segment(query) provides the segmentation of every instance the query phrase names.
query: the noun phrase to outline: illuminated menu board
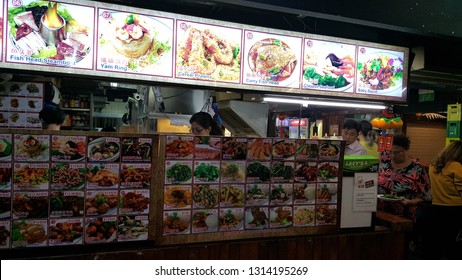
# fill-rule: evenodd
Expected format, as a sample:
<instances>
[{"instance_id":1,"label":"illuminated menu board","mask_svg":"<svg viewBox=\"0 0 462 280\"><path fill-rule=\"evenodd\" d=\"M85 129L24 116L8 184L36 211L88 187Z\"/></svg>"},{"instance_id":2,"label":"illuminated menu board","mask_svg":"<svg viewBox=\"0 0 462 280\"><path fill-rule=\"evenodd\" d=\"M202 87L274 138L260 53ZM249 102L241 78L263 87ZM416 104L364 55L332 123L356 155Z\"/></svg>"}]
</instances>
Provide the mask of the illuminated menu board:
<instances>
[{"instance_id":1,"label":"illuminated menu board","mask_svg":"<svg viewBox=\"0 0 462 280\"><path fill-rule=\"evenodd\" d=\"M23 0L25 1L8 0L8 25L6 37L6 61L15 63L78 68L87 69L93 69L94 33L94 12L95 8L91 7L64 3L60 2Z\"/></svg>"}]
</instances>

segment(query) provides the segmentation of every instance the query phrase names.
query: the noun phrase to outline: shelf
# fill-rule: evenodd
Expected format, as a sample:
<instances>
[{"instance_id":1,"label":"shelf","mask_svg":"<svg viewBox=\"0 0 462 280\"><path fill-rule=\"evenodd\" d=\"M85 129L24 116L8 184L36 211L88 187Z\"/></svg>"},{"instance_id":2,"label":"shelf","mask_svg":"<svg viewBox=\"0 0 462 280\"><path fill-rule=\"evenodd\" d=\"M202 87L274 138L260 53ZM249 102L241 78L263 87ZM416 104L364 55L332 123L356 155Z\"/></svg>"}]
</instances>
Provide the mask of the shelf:
<instances>
[{"instance_id":1,"label":"shelf","mask_svg":"<svg viewBox=\"0 0 462 280\"><path fill-rule=\"evenodd\" d=\"M112 113L98 112L94 112L93 115L94 118L122 118L124 114L125 113Z\"/></svg>"},{"instance_id":2,"label":"shelf","mask_svg":"<svg viewBox=\"0 0 462 280\"><path fill-rule=\"evenodd\" d=\"M61 129L66 130L88 130L91 128L88 126L61 126Z\"/></svg>"},{"instance_id":3,"label":"shelf","mask_svg":"<svg viewBox=\"0 0 462 280\"><path fill-rule=\"evenodd\" d=\"M83 112L90 112L90 109L73 108L72 108L62 108L63 111L68 111Z\"/></svg>"}]
</instances>

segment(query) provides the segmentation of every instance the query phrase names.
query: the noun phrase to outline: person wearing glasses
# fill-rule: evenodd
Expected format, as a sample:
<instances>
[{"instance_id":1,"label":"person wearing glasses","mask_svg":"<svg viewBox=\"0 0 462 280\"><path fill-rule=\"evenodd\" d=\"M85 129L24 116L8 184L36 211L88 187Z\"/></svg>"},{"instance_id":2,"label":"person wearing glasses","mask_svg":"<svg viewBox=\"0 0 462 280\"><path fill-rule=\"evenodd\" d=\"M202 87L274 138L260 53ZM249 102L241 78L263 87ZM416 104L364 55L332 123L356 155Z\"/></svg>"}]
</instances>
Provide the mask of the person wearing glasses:
<instances>
[{"instance_id":1,"label":"person wearing glasses","mask_svg":"<svg viewBox=\"0 0 462 280\"><path fill-rule=\"evenodd\" d=\"M427 250L423 242L425 225L429 217L425 213L423 205L431 203L430 181L426 170L424 166L409 154L410 144L411 143L408 137L404 135L394 135L392 147L387 155L382 156L379 164L378 179L378 193L384 195L377 201L377 209L412 220L414 224L413 230L407 238L409 252L413 254L420 253L424 254L423 250Z\"/></svg>"},{"instance_id":2,"label":"person wearing glasses","mask_svg":"<svg viewBox=\"0 0 462 280\"><path fill-rule=\"evenodd\" d=\"M218 124L211 116L211 115L205 112L198 112L191 116L189 123L190 121L191 127L190 132L194 134L194 135L201 136L217 135L219 136L223 135L223 131L222 130Z\"/></svg>"},{"instance_id":3,"label":"person wearing glasses","mask_svg":"<svg viewBox=\"0 0 462 280\"><path fill-rule=\"evenodd\" d=\"M462 141L454 141L439 153L436 158L430 165L429 172L432 189L432 197L433 229L436 229L433 237L436 253L435 258L440 259L462 259Z\"/></svg>"}]
</instances>

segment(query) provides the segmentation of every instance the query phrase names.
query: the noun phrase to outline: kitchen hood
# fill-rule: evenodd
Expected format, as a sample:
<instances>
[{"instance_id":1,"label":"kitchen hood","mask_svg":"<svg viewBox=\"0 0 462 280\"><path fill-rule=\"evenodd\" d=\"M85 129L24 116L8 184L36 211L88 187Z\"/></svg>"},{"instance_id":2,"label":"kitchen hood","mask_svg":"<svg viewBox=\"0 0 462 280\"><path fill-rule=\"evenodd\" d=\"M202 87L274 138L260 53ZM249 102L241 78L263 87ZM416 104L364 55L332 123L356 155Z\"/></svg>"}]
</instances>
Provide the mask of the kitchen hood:
<instances>
[{"instance_id":1,"label":"kitchen hood","mask_svg":"<svg viewBox=\"0 0 462 280\"><path fill-rule=\"evenodd\" d=\"M268 104L264 103L250 102L234 100L226 100L228 101L217 102L219 114L225 127L236 136L259 137L267 137L268 113Z\"/></svg>"}]
</instances>

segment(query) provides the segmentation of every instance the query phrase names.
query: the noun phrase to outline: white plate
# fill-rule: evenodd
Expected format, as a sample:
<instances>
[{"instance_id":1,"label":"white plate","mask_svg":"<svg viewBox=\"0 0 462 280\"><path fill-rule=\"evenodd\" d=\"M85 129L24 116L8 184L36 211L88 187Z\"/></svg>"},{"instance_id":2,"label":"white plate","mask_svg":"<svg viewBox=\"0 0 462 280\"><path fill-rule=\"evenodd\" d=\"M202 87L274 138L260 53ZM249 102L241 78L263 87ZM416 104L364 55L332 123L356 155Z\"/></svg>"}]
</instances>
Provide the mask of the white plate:
<instances>
[{"instance_id":1,"label":"white plate","mask_svg":"<svg viewBox=\"0 0 462 280\"><path fill-rule=\"evenodd\" d=\"M388 198L383 196L385 195L381 194L377 196L378 198L379 199L385 201L400 201L404 198L401 197L395 198Z\"/></svg>"},{"instance_id":2,"label":"white plate","mask_svg":"<svg viewBox=\"0 0 462 280\"><path fill-rule=\"evenodd\" d=\"M102 138L98 138L90 142L88 146L87 157L88 155L88 160L92 162L113 162L119 157L121 146L120 148L120 143L114 142L109 142L116 144L118 148L118 152L111 157L104 159L103 158L99 159L94 158L91 154L93 147L97 145L102 145L107 142L105 138L104 137Z\"/></svg>"}]
</instances>

